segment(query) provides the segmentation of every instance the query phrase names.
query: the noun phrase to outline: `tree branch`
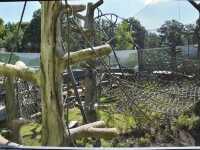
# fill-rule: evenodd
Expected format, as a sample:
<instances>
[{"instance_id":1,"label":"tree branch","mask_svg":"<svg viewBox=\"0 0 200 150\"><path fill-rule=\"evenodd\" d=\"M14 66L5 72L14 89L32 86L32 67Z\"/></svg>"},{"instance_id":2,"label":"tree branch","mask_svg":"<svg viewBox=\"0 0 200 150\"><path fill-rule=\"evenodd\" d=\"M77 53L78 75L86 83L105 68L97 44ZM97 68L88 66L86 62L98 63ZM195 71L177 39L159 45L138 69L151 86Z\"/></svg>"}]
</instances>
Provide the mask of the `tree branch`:
<instances>
[{"instance_id":1,"label":"tree branch","mask_svg":"<svg viewBox=\"0 0 200 150\"><path fill-rule=\"evenodd\" d=\"M86 17L81 14L77 13L75 15L76 17L85 21Z\"/></svg>"},{"instance_id":2,"label":"tree branch","mask_svg":"<svg viewBox=\"0 0 200 150\"><path fill-rule=\"evenodd\" d=\"M65 5L63 6L62 4L62 7L57 17L56 28L56 55L59 57L63 57L64 53L64 49L62 43L63 43L62 38L62 19L65 14L68 14L69 16L73 14L77 14L75 13L80 12L84 10L85 10L86 6L85 8L85 5Z\"/></svg>"},{"instance_id":3,"label":"tree branch","mask_svg":"<svg viewBox=\"0 0 200 150\"><path fill-rule=\"evenodd\" d=\"M7 76L19 77L20 78L24 80L27 80L35 83L39 85L40 85L39 72L39 71L33 68L27 67L23 62L19 61L14 65L10 64L6 64L2 62L0 62L0 75Z\"/></svg>"},{"instance_id":4,"label":"tree branch","mask_svg":"<svg viewBox=\"0 0 200 150\"><path fill-rule=\"evenodd\" d=\"M68 59L68 54L65 54L63 58L61 59L61 63L62 69L65 69L68 63L68 61L70 65L84 61L95 59L98 57L101 57L109 54L112 50L109 44L105 44L105 45L94 47L93 50L90 48L85 49L70 53L70 57L69 60Z\"/></svg>"},{"instance_id":5,"label":"tree branch","mask_svg":"<svg viewBox=\"0 0 200 150\"><path fill-rule=\"evenodd\" d=\"M99 121L92 123L81 126L76 128L70 129L71 136L74 138L87 137L94 137L99 138L110 139L118 135L118 132L116 128L97 128L100 127L106 126L105 125L104 121Z\"/></svg>"},{"instance_id":6,"label":"tree branch","mask_svg":"<svg viewBox=\"0 0 200 150\"><path fill-rule=\"evenodd\" d=\"M76 13L84 11L86 8L86 6L84 5L63 5L63 8L62 8L66 13L68 10L69 15L72 15L72 13Z\"/></svg>"},{"instance_id":7,"label":"tree branch","mask_svg":"<svg viewBox=\"0 0 200 150\"><path fill-rule=\"evenodd\" d=\"M195 7L200 13L200 4L198 4L194 1L192 0L188 0L189 3L193 5L193 7Z\"/></svg>"},{"instance_id":8,"label":"tree branch","mask_svg":"<svg viewBox=\"0 0 200 150\"><path fill-rule=\"evenodd\" d=\"M104 0L101 0L97 1L95 4L94 3L92 7L93 9L94 10L104 3Z\"/></svg>"}]
</instances>

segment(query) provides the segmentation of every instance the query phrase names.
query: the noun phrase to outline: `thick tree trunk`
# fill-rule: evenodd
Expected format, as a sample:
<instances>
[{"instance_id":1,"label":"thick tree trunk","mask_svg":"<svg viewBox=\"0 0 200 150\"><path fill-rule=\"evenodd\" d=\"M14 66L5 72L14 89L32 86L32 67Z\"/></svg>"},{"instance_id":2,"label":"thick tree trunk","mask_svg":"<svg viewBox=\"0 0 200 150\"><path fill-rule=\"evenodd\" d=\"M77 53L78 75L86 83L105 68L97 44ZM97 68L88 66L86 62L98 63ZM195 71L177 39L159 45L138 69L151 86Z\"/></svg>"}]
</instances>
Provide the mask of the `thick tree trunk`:
<instances>
[{"instance_id":1,"label":"thick tree trunk","mask_svg":"<svg viewBox=\"0 0 200 150\"><path fill-rule=\"evenodd\" d=\"M89 66L86 71L85 84L85 90L86 88L85 97L85 111L88 123L89 122L94 122L98 120L97 113L94 106L95 106L95 103L97 103L97 85L96 76L97 78L96 71L96 60L91 60L87 62ZM87 39L88 39L90 44L93 46L94 46L95 31L94 24L94 13L95 9L103 3L103 0L101 0L96 3L97 4L89 3L88 2L87 9L87 10L85 22L85 27L88 31ZM96 147L97 145L97 147L101 146L101 142L100 139L97 139L94 145Z\"/></svg>"},{"instance_id":2,"label":"thick tree trunk","mask_svg":"<svg viewBox=\"0 0 200 150\"><path fill-rule=\"evenodd\" d=\"M89 68L86 70L85 85L85 108L84 106L85 110L86 116L88 122L94 122L98 120L96 111L94 106L97 101L97 94L96 77L96 73L95 69L91 68ZM95 63L95 61L92 62Z\"/></svg>"},{"instance_id":3,"label":"thick tree trunk","mask_svg":"<svg viewBox=\"0 0 200 150\"><path fill-rule=\"evenodd\" d=\"M32 81L39 85L41 89L42 109L42 144L50 146L64 146L69 145L69 134L66 128L64 120L64 115L62 93L62 79L61 74L68 59L65 54L61 57L57 55L58 50L56 36L58 37L56 27L57 19L59 14L62 9L60 1L42 1L41 26L41 58L40 71L36 71L32 69L27 67L24 63L19 63L15 65L8 64L4 64L0 62L0 73L6 76L19 77L28 80ZM76 63L80 61L85 61L93 59L109 54L111 52L111 48L108 44L94 48L95 52L88 49L77 52L72 55L69 60L70 64ZM112 137L118 134L116 129L100 129L92 128L93 125L96 126L96 124L86 126L72 130L75 137L83 136L83 132L86 136L103 137L107 136ZM11 128L18 131L23 124L28 122L21 120L22 121L14 120L11 124ZM9 83L7 89L13 89L13 84ZM15 94L11 93L9 96L10 99ZM74 6L74 8L81 8L78 6ZM8 108L10 112L10 105Z\"/></svg>"},{"instance_id":4,"label":"thick tree trunk","mask_svg":"<svg viewBox=\"0 0 200 150\"><path fill-rule=\"evenodd\" d=\"M94 106L97 101L97 94L96 77L96 69L95 71L96 64L96 60L89 60L91 61L87 61L87 62L89 66L86 70L85 81L85 111L88 123L89 122L93 122L97 121L97 114L95 108L94 110ZM90 44L93 46L94 44L95 33L94 32L94 10L96 10L92 7L94 7L92 3L88 3L87 8L87 12L85 22L85 27L88 31L87 35L87 39L88 39Z\"/></svg>"},{"instance_id":5,"label":"thick tree trunk","mask_svg":"<svg viewBox=\"0 0 200 150\"><path fill-rule=\"evenodd\" d=\"M7 76L6 83L6 98L5 102L7 115L7 121L8 123L12 121L13 120L17 119L17 113L18 115L17 111L18 112L16 99L15 98L15 84L14 77L9 76L8 78Z\"/></svg>"},{"instance_id":6,"label":"thick tree trunk","mask_svg":"<svg viewBox=\"0 0 200 150\"><path fill-rule=\"evenodd\" d=\"M50 2L42 2L41 29L41 83L42 105L42 145L59 146L63 146L67 144L67 135L64 120L63 102L61 92L61 87L62 83L61 74L59 66L59 61L55 54L56 42L56 23L58 14L60 8L59 1L54 1Z\"/></svg>"},{"instance_id":7,"label":"thick tree trunk","mask_svg":"<svg viewBox=\"0 0 200 150\"><path fill-rule=\"evenodd\" d=\"M9 135L9 140L13 140L12 141L17 143L21 143L21 137L19 132L20 126L17 125L17 123L14 127L13 125L13 121L17 119L18 111L17 106L17 102L15 96L15 82L14 77L8 76L6 80L6 101L5 99L6 110L7 118L6 122L8 127L11 131L11 133Z\"/></svg>"}]
</instances>

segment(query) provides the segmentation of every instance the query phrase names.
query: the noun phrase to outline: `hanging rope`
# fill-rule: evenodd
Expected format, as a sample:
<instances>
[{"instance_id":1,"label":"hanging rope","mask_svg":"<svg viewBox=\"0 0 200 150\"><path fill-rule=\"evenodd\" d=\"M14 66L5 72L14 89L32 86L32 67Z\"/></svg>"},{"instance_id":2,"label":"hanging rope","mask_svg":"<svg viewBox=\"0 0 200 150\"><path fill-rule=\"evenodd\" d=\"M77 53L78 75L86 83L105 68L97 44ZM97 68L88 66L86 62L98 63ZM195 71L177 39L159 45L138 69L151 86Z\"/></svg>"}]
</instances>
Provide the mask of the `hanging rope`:
<instances>
[{"instance_id":1,"label":"hanging rope","mask_svg":"<svg viewBox=\"0 0 200 150\"><path fill-rule=\"evenodd\" d=\"M20 19L17 29L16 33L14 37L16 37L17 40L16 41L17 48L19 48L18 45L19 47L19 43L18 39L19 33L23 19L25 11L27 5L27 1L25 1L23 7ZM7 63L10 63L11 62L14 50L15 49L11 49L11 54L10 55Z\"/></svg>"},{"instance_id":2,"label":"hanging rope","mask_svg":"<svg viewBox=\"0 0 200 150\"><path fill-rule=\"evenodd\" d=\"M86 115L83 108L80 96L79 95L78 90L76 85L76 81L74 77L73 73L70 67L70 61L69 63L70 59L69 60L70 56L70 18L68 10L67 13L67 47L65 47L64 43L63 36L61 37L62 45L63 48L66 53L67 51L68 56L68 60L67 67L68 73L72 82L72 84L75 94L77 102L78 102L79 108L83 117L84 124L85 123L87 123L88 122L86 116ZM67 6L70 7L72 15L73 16L74 16L73 13L73 9L66 1ZM61 28L62 30L62 25ZM63 31L62 33L64 33Z\"/></svg>"},{"instance_id":3,"label":"hanging rope","mask_svg":"<svg viewBox=\"0 0 200 150\"><path fill-rule=\"evenodd\" d=\"M130 99L130 98L126 93L126 92L121 85L124 82L128 82L126 83L130 84L128 81L118 78L112 75L111 70L104 60L102 58L98 58L98 59L100 62L105 68L105 72L107 72L108 73L110 77L114 79L116 84L120 87L122 92L125 94L126 98ZM84 31L83 30L75 20L73 15L73 21L75 25L76 25L80 32L82 36L88 45L91 49L91 50L95 52L95 51L92 45L87 38L87 36L86 36ZM141 106L139 106L133 102L134 106L135 104L136 109L137 109L142 113L143 113L147 120L148 118L150 121L150 119L140 107ZM95 54L96 56L96 53Z\"/></svg>"},{"instance_id":4,"label":"hanging rope","mask_svg":"<svg viewBox=\"0 0 200 150\"><path fill-rule=\"evenodd\" d=\"M18 39L19 33L23 19L25 11L27 5L27 1L25 1L23 7L21 14L19 24L18 22L17 30L14 35L15 39L16 37L16 42L15 40L17 47L13 48L12 50L11 48L11 54L10 52L9 58L7 63L9 64L11 62L13 54L15 48L18 49L19 44L18 41L19 43ZM6 75L3 79L3 86L5 86L5 83L7 78ZM16 97L16 98L18 102L18 97ZM18 88L17 85L16 88ZM17 91L19 90L17 89L16 89ZM7 92L6 94L8 94Z\"/></svg>"}]
</instances>

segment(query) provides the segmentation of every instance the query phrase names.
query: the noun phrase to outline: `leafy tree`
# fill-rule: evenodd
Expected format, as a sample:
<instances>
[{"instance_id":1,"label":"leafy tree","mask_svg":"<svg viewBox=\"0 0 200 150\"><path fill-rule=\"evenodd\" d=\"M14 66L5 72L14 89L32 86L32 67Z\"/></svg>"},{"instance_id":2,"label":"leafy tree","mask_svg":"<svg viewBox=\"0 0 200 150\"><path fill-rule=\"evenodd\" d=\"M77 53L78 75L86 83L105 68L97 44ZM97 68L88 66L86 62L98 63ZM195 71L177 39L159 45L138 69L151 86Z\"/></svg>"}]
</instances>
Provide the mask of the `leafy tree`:
<instances>
[{"instance_id":1,"label":"leafy tree","mask_svg":"<svg viewBox=\"0 0 200 150\"><path fill-rule=\"evenodd\" d=\"M76 17L72 18L71 17L67 18L67 15L64 15L62 19L63 20L62 24L62 28L63 34L62 34L64 42L66 48L69 48L69 51L78 51L76 50L81 49L85 47L85 45L83 39L84 39L80 33L75 31L78 30L79 30L77 26L77 24L80 28L81 27L81 23L80 19Z\"/></svg>"},{"instance_id":2,"label":"leafy tree","mask_svg":"<svg viewBox=\"0 0 200 150\"><path fill-rule=\"evenodd\" d=\"M197 43L198 39L197 34L195 32L196 27L195 24L189 24L184 26L186 27L183 29L185 29L184 32L184 40L186 44L193 44Z\"/></svg>"},{"instance_id":3,"label":"leafy tree","mask_svg":"<svg viewBox=\"0 0 200 150\"><path fill-rule=\"evenodd\" d=\"M5 35L5 28L3 19L0 18L0 39L4 39L3 38Z\"/></svg>"},{"instance_id":4,"label":"leafy tree","mask_svg":"<svg viewBox=\"0 0 200 150\"><path fill-rule=\"evenodd\" d=\"M125 21L124 21L118 25L116 30L115 37L115 41L116 49L120 50L131 49L133 48L132 34L129 29L129 24Z\"/></svg>"},{"instance_id":5,"label":"leafy tree","mask_svg":"<svg viewBox=\"0 0 200 150\"><path fill-rule=\"evenodd\" d=\"M5 34L3 40L3 47L5 47L7 51L11 51L15 49L13 48L16 48L16 42L17 44L16 40L19 38L16 38L16 35L17 25L13 23L8 22L10 23L5 24Z\"/></svg>"},{"instance_id":6,"label":"leafy tree","mask_svg":"<svg viewBox=\"0 0 200 150\"><path fill-rule=\"evenodd\" d=\"M40 52L40 44L41 28L40 23L41 25L41 11L40 9L36 11L35 11L33 15L33 18L28 26L25 31L22 41L22 46L26 51L27 52ZM67 20L66 16L64 16L63 19L63 37L65 45L67 48L67 43L70 43L69 48L72 51L79 50L77 49L83 48L83 43L81 35L76 33L77 32L73 32L72 29L76 28L74 23L70 17L69 20L69 25L71 28L69 29L70 33L69 39L67 39L67 34L68 29L67 28L68 26L66 22ZM80 19L79 21L77 17L75 20L77 24L80 24ZM67 41L68 40L70 41Z\"/></svg>"},{"instance_id":7,"label":"leafy tree","mask_svg":"<svg viewBox=\"0 0 200 150\"><path fill-rule=\"evenodd\" d=\"M171 68L172 70L176 70L177 65L176 62L176 58L178 51L176 50L176 46L178 45L182 45L183 43L182 33L184 32L184 25L181 23L175 20L169 20L171 21L166 21L161 27L158 31L159 32L161 37L164 42L165 40L165 44L166 44L171 47L169 54L171 57Z\"/></svg>"},{"instance_id":8,"label":"leafy tree","mask_svg":"<svg viewBox=\"0 0 200 150\"><path fill-rule=\"evenodd\" d=\"M133 17L129 18L128 20L130 27L131 31L135 32L134 33L132 38L133 38L135 43L138 47L139 48L143 49L145 45L145 37L146 31L145 27L142 26L140 22Z\"/></svg>"},{"instance_id":9,"label":"leafy tree","mask_svg":"<svg viewBox=\"0 0 200 150\"><path fill-rule=\"evenodd\" d=\"M101 20L96 20L95 25L96 31L95 35L96 33L95 40L95 45L99 45L104 43L110 40L114 37L116 27L111 21L104 19L99 19ZM110 44L114 47L115 47L115 43L113 39Z\"/></svg>"},{"instance_id":10,"label":"leafy tree","mask_svg":"<svg viewBox=\"0 0 200 150\"><path fill-rule=\"evenodd\" d=\"M24 35L24 31L26 28L28 24L29 23L23 23L22 22L21 27L19 30L18 35L17 32L18 24L20 23L7 23L5 26L5 31L4 42L4 46L7 50L8 51L21 51L19 50L23 48L21 48L23 35Z\"/></svg>"},{"instance_id":11,"label":"leafy tree","mask_svg":"<svg viewBox=\"0 0 200 150\"><path fill-rule=\"evenodd\" d=\"M35 11L33 15L33 18L28 26L25 31L24 34L22 41L22 49L25 50L27 51L25 52L40 52L40 43L41 37L40 39L41 33L41 25L40 27L41 21L41 10L39 9L40 10Z\"/></svg>"},{"instance_id":12,"label":"leafy tree","mask_svg":"<svg viewBox=\"0 0 200 150\"><path fill-rule=\"evenodd\" d=\"M198 48L198 58L200 58L200 18L199 18L196 23L195 34L196 40L197 38Z\"/></svg>"},{"instance_id":13,"label":"leafy tree","mask_svg":"<svg viewBox=\"0 0 200 150\"><path fill-rule=\"evenodd\" d=\"M184 31L184 25L181 23L175 20L169 20L171 21L166 21L158 30L158 31L160 34L160 36L165 43L166 44L173 46L182 45L183 43L182 34Z\"/></svg>"},{"instance_id":14,"label":"leafy tree","mask_svg":"<svg viewBox=\"0 0 200 150\"><path fill-rule=\"evenodd\" d=\"M155 33L147 33L145 39L145 48L158 48L160 45L161 40L159 36L160 35L158 35Z\"/></svg>"}]
</instances>

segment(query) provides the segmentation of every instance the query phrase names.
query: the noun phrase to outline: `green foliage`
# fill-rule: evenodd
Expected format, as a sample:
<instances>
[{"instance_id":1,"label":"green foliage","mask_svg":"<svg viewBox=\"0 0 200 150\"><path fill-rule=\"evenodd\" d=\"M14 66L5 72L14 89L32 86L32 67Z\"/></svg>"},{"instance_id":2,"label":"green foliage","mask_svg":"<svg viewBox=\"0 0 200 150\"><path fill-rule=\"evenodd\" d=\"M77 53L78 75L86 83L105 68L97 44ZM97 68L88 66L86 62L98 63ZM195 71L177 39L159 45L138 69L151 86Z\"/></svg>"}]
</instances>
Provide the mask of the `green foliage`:
<instances>
[{"instance_id":1,"label":"green foliage","mask_svg":"<svg viewBox=\"0 0 200 150\"><path fill-rule=\"evenodd\" d=\"M198 41L198 37L197 33L198 33L196 29L197 26L194 24L187 24L186 26L185 24L185 28L184 35L185 33L184 43L187 44L196 44Z\"/></svg>"},{"instance_id":2,"label":"green foliage","mask_svg":"<svg viewBox=\"0 0 200 150\"><path fill-rule=\"evenodd\" d=\"M26 23L22 23L18 34L18 36L16 32L17 32L18 23L14 24L16 23L8 23L4 25L0 25L0 47L3 47L7 49L7 51L19 51L21 47L22 43L21 42L24 34L24 30L25 30L28 24Z\"/></svg>"},{"instance_id":3,"label":"green foliage","mask_svg":"<svg viewBox=\"0 0 200 150\"><path fill-rule=\"evenodd\" d=\"M117 27L115 35L115 39L116 49L120 50L131 49L132 49L134 44L132 38L132 34L129 30L129 24L127 22L123 22L121 23L117 26Z\"/></svg>"},{"instance_id":4,"label":"green foliage","mask_svg":"<svg viewBox=\"0 0 200 150\"><path fill-rule=\"evenodd\" d=\"M162 39L164 41L168 44L173 46L182 45L183 43L182 33L184 32L184 25L181 23L175 20L169 20L171 21L166 21L160 28L158 31L159 32Z\"/></svg>"},{"instance_id":5,"label":"green foliage","mask_svg":"<svg viewBox=\"0 0 200 150\"><path fill-rule=\"evenodd\" d=\"M138 139L138 145L141 146L148 146L152 143L151 142L149 138L146 138L142 137Z\"/></svg>"},{"instance_id":6,"label":"green foliage","mask_svg":"<svg viewBox=\"0 0 200 150\"><path fill-rule=\"evenodd\" d=\"M142 26L140 22L133 17L130 17L128 20L131 31L135 33L133 35L132 33L132 38L133 38L136 45L143 49L145 45L145 39L146 31L145 27Z\"/></svg>"},{"instance_id":7,"label":"green foliage","mask_svg":"<svg viewBox=\"0 0 200 150\"><path fill-rule=\"evenodd\" d=\"M134 128L136 125L134 118L128 115L116 113L111 113L112 111L107 112L103 111L99 111L98 114L99 115L101 120L105 121L107 126L110 127L114 127L118 129L119 131L123 133L126 132L132 128Z\"/></svg>"},{"instance_id":8,"label":"green foliage","mask_svg":"<svg viewBox=\"0 0 200 150\"><path fill-rule=\"evenodd\" d=\"M181 114L183 115L179 116L175 122L174 126L179 129L186 129L190 130L197 127L197 125L198 127L200 123L200 119L199 116L197 116L193 114L191 116L186 114Z\"/></svg>"},{"instance_id":9,"label":"green foliage","mask_svg":"<svg viewBox=\"0 0 200 150\"><path fill-rule=\"evenodd\" d=\"M27 125L26 125L21 128L20 133L22 136L22 144L26 146L40 146L41 144L41 130L42 128L40 124L35 123L31 123Z\"/></svg>"},{"instance_id":10,"label":"green foliage","mask_svg":"<svg viewBox=\"0 0 200 150\"><path fill-rule=\"evenodd\" d=\"M160 47L161 40L159 36L160 35L158 35L154 33L148 33L147 35L146 33L145 40L145 48L156 48Z\"/></svg>"},{"instance_id":11,"label":"green foliage","mask_svg":"<svg viewBox=\"0 0 200 150\"><path fill-rule=\"evenodd\" d=\"M19 23L10 23L10 22L4 25L2 19L0 19L0 48L2 47L6 48L7 51L15 51L35 52L39 52L40 46L40 10L34 12L33 18L30 23L22 22L21 27L17 36L17 30Z\"/></svg>"},{"instance_id":12,"label":"green foliage","mask_svg":"<svg viewBox=\"0 0 200 150\"><path fill-rule=\"evenodd\" d=\"M25 31L24 30L24 35L22 41L22 49L26 50L27 53L27 51L30 52L40 52L40 48L41 34L41 11L40 9L36 11L35 11L33 15L33 17L30 23L27 27Z\"/></svg>"},{"instance_id":13,"label":"green foliage","mask_svg":"<svg viewBox=\"0 0 200 150\"><path fill-rule=\"evenodd\" d=\"M5 35L5 28L3 19L0 18L0 40L2 40ZM1 45L0 44L0 46L1 46Z\"/></svg>"}]
</instances>

